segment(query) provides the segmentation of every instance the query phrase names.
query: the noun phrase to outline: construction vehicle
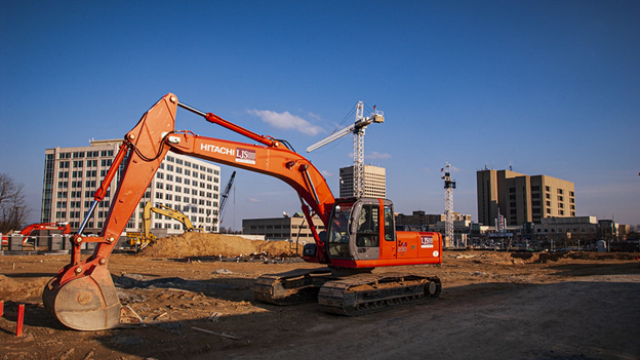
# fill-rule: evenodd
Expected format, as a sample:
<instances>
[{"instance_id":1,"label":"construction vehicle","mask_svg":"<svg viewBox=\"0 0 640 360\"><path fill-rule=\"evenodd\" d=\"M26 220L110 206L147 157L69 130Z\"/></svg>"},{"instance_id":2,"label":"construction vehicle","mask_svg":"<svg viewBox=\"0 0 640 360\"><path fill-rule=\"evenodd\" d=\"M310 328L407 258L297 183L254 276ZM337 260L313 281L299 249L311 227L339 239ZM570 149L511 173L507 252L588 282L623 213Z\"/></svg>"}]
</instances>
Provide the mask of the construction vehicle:
<instances>
[{"instance_id":1,"label":"construction vehicle","mask_svg":"<svg viewBox=\"0 0 640 360\"><path fill-rule=\"evenodd\" d=\"M177 220L182 224L185 231L190 232L194 231L199 232L204 232L203 228L198 228L194 227L188 216L179 211L176 210L162 204L157 204L156 208L150 201L145 204L143 212L143 232L127 232L127 237L129 240L129 246L139 251L145 248L149 243L157 240L156 236L150 232L151 218L151 212L155 213Z\"/></svg>"},{"instance_id":2,"label":"construction vehicle","mask_svg":"<svg viewBox=\"0 0 640 360\"><path fill-rule=\"evenodd\" d=\"M72 237L71 262L49 281L43 292L43 304L61 323L72 329L92 331L113 328L119 325L121 305L108 268L109 258L118 238L168 152L183 154L276 177L291 186L298 194L303 212L312 231L315 243L305 245L302 257L305 261L328 265L324 268L292 271L284 274L262 276L255 281L254 294L255 300L277 304L291 304L316 298L322 310L338 314L355 315L377 311L400 304L420 302L440 296L441 283L438 277L403 272L374 274L371 270L377 267L436 264L442 263L442 238L439 233L417 232L395 232L393 205L390 200L375 198L358 198L335 199L321 173L310 161L294 151L286 141L253 132L211 113L205 113L180 102L174 94L167 94L145 113L135 127L127 133L109 171L95 194L93 203L77 234ZM175 130L175 119L178 106L203 117L208 121L247 137L260 144L251 144L201 136L185 130ZM88 238L81 235L92 212L104 196L120 165L124 165L119 186L112 198L111 207L100 236ZM81 260L80 245L85 241L97 242L94 253L85 260ZM319 234L313 225L312 216L319 216L328 231Z\"/></svg>"},{"instance_id":3,"label":"construction vehicle","mask_svg":"<svg viewBox=\"0 0 640 360\"><path fill-rule=\"evenodd\" d=\"M147 202L144 209L143 215L144 227L146 232L148 232L150 228L151 216L151 212L153 212L178 221L182 224L185 231L190 232L194 231L198 232L202 232L205 230L201 227L197 228L193 226L191 221L188 216L177 210L171 208L162 204L157 204L157 206L153 207L151 202Z\"/></svg>"},{"instance_id":4,"label":"construction vehicle","mask_svg":"<svg viewBox=\"0 0 640 360\"><path fill-rule=\"evenodd\" d=\"M234 170L224 190L221 195L221 199L219 208L218 217L214 217L215 226L218 227L218 231L220 231L219 228L223 221L223 217L225 206L229 196L230 191L233 185L236 173Z\"/></svg>"},{"instance_id":5,"label":"construction vehicle","mask_svg":"<svg viewBox=\"0 0 640 360\"><path fill-rule=\"evenodd\" d=\"M13 234L2 234L2 246L8 246L8 239L10 235L20 235L24 236L23 244L28 244L28 241L31 240L31 235L35 232L39 233L43 231L60 231L62 235L70 234L71 232L69 223L37 223L26 226L23 230L17 232L13 232Z\"/></svg>"}]
</instances>

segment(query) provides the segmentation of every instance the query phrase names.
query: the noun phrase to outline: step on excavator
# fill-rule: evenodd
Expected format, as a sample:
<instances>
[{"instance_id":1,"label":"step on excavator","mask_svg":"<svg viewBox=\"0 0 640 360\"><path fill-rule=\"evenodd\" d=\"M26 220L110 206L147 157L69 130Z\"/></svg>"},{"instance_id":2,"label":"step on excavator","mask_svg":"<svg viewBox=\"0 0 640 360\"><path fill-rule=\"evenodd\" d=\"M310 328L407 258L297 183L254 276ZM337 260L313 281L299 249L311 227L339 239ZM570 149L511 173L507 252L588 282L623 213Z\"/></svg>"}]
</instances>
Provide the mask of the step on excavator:
<instances>
[{"instance_id":1,"label":"step on excavator","mask_svg":"<svg viewBox=\"0 0 640 360\"><path fill-rule=\"evenodd\" d=\"M206 113L179 102L175 94L167 94L145 113L135 127L127 133L112 166L95 194L93 203L77 234L72 237L71 262L46 284L43 294L43 305L64 325L75 330L96 331L119 327L122 307L108 268L109 258L117 241L166 155L170 151L276 177L291 186L298 194L303 212L316 242L304 246L302 259L327 266L315 269L296 270L280 274L266 274L258 278L254 286L254 296L257 301L281 305L317 300L321 310L341 315L361 315L404 304L426 302L439 296L442 284L438 277L421 275L405 271L373 273L373 268L433 264L442 264L442 238L439 233L423 232L395 232L393 202L379 198L351 198L335 199L321 173L310 161L293 150L287 142L252 132L213 113ZM254 144L231 141L197 135L189 131L175 129L175 120L178 107L201 116L207 120L251 139ZM82 232L93 211L106 194L107 189L121 164L125 167L101 233L98 237L82 237ZM82 261L80 245L88 241L97 243L94 253ZM313 225L312 216L319 216L327 230L319 233Z\"/></svg>"}]
</instances>

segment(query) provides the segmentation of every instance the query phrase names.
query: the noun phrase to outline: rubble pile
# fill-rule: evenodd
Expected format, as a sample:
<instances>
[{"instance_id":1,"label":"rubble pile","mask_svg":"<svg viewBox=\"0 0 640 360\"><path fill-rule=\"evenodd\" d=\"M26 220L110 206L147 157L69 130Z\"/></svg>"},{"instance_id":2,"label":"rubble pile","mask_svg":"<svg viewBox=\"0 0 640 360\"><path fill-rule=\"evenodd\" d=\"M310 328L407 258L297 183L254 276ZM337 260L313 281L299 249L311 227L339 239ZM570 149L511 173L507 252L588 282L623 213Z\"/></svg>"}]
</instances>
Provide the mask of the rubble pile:
<instances>
[{"instance_id":1,"label":"rubble pile","mask_svg":"<svg viewBox=\"0 0 640 360\"><path fill-rule=\"evenodd\" d=\"M296 256L296 254L301 254L301 245L296 249L296 244L285 241L271 241L251 240L236 236L190 232L181 235L158 239L145 248L139 255L144 257L165 258L206 257L210 256L221 257L241 257L258 256L263 255L273 257L285 257Z\"/></svg>"}]
</instances>

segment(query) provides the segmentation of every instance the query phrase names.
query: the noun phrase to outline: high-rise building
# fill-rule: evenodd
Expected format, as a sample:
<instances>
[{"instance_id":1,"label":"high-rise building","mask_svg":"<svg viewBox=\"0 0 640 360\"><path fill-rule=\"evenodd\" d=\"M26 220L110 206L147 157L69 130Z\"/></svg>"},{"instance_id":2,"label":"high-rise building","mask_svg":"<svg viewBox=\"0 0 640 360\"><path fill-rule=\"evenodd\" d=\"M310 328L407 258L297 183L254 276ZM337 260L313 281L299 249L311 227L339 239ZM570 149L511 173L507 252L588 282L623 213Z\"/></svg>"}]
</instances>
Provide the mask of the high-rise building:
<instances>
[{"instance_id":1,"label":"high-rise building","mask_svg":"<svg viewBox=\"0 0 640 360\"><path fill-rule=\"evenodd\" d=\"M384 168L370 165L364 165L364 197L386 198L386 169ZM354 170L353 166L340 168L340 198L354 197Z\"/></svg>"},{"instance_id":2,"label":"high-rise building","mask_svg":"<svg viewBox=\"0 0 640 360\"><path fill-rule=\"evenodd\" d=\"M72 229L78 229L92 204L94 195L108 171L123 140L92 140L90 146L46 149L44 175L41 222L69 222ZM218 221L220 186L220 167L204 161L186 156L169 152L160 167L136 210L126 226L126 231L140 231L142 227L142 212L146 202L159 203L182 212L189 217L195 227L202 227L209 232L218 232ZM119 174L114 177L104 199L98 206L89 220L85 229L86 234L97 233L101 231L118 184ZM182 224L175 220L154 213L150 225L152 229L166 229L166 234L178 234L183 232Z\"/></svg>"},{"instance_id":3,"label":"high-rise building","mask_svg":"<svg viewBox=\"0 0 640 360\"><path fill-rule=\"evenodd\" d=\"M494 226L499 214L505 217L509 226L520 225L527 222L540 223L542 218L559 217L575 217L576 211L574 183L544 175L530 176L507 170L493 170L485 169L477 172L477 198L479 223Z\"/></svg>"}]
</instances>

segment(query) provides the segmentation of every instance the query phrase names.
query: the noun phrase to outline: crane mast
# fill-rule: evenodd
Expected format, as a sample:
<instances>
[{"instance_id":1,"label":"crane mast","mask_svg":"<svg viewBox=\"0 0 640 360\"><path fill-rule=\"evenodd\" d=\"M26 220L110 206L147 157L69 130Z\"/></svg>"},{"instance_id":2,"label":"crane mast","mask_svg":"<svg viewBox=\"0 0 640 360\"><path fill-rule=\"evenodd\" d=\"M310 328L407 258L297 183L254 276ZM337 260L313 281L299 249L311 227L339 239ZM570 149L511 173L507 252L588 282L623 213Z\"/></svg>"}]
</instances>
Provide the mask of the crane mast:
<instances>
[{"instance_id":1,"label":"crane mast","mask_svg":"<svg viewBox=\"0 0 640 360\"><path fill-rule=\"evenodd\" d=\"M354 130L354 193L355 197L360 198L364 196L364 138L366 126L358 127ZM364 118L363 113L363 102L359 101L356 108L356 118L354 123L356 123Z\"/></svg>"},{"instance_id":2,"label":"crane mast","mask_svg":"<svg viewBox=\"0 0 640 360\"><path fill-rule=\"evenodd\" d=\"M451 175L451 164L447 161L444 168L442 169L443 173L441 178L444 179L444 191L445 213L445 237L451 245L456 246L454 236L454 229L453 206L453 190L456 186L456 182L452 180Z\"/></svg>"}]
</instances>

